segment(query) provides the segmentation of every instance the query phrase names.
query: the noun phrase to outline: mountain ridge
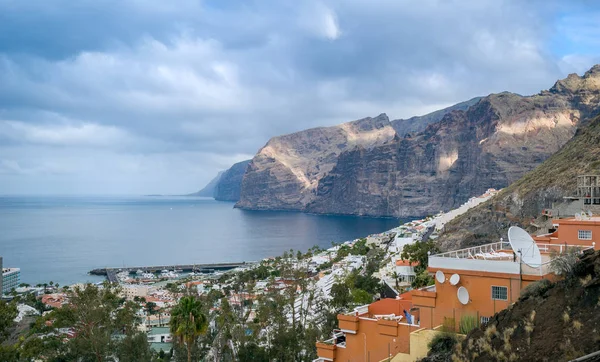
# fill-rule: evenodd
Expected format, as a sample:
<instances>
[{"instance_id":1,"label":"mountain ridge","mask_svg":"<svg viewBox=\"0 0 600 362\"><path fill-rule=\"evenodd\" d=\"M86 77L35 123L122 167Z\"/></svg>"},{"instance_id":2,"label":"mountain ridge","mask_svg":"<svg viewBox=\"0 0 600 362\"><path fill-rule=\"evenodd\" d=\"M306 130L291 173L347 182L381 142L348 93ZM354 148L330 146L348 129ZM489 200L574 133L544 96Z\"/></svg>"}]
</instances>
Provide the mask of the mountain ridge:
<instances>
[{"instance_id":1,"label":"mountain ridge","mask_svg":"<svg viewBox=\"0 0 600 362\"><path fill-rule=\"evenodd\" d=\"M421 216L455 208L474 195L480 194L488 188L505 188L555 153L574 135L577 128L586 124L600 112L600 66L594 66L582 76L572 74L555 82L551 88L530 96L504 92L474 98L424 116L409 118L421 123L415 127L421 131L399 135L405 125L397 126L402 120L390 121L385 113L330 127L319 127L271 138L257 153L241 176L239 198L236 207L259 210L294 210L314 213L388 217Z\"/></svg>"},{"instance_id":2,"label":"mountain ridge","mask_svg":"<svg viewBox=\"0 0 600 362\"><path fill-rule=\"evenodd\" d=\"M505 235L509 226L516 225L531 229L531 220L540 218L542 209L551 208L554 203L561 203L564 196L572 195L576 188L576 176L583 174L600 174L600 116L596 116L580 128L572 139L556 153L539 166L509 186L499 192L495 197L472 209L448 223L437 241L440 247L445 250L452 250L496 241Z\"/></svg>"},{"instance_id":3,"label":"mountain ridge","mask_svg":"<svg viewBox=\"0 0 600 362\"><path fill-rule=\"evenodd\" d=\"M482 97L475 97L467 101L461 102L445 108L420 116L414 116L407 119L398 119L391 121L392 126L400 137L404 137L407 133L410 134L422 132L429 124L439 122L446 114L456 110L465 110L479 101Z\"/></svg>"}]
</instances>

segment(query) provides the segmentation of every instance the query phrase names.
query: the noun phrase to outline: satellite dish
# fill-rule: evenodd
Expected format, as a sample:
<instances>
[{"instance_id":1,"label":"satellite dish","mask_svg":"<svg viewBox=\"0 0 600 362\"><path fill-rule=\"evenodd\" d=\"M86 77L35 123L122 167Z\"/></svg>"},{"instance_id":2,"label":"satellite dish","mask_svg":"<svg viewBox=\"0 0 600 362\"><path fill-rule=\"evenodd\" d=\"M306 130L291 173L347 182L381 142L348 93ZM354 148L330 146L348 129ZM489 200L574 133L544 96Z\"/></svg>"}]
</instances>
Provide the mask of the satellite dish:
<instances>
[{"instance_id":1,"label":"satellite dish","mask_svg":"<svg viewBox=\"0 0 600 362\"><path fill-rule=\"evenodd\" d=\"M464 305L468 304L469 300L469 294L468 290L464 287L459 287L457 291L457 296L460 303Z\"/></svg>"},{"instance_id":2,"label":"satellite dish","mask_svg":"<svg viewBox=\"0 0 600 362\"><path fill-rule=\"evenodd\" d=\"M588 215L591 219L593 216L592 212L590 209L588 212Z\"/></svg>"},{"instance_id":3,"label":"satellite dish","mask_svg":"<svg viewBox=\"0 0 600 362\"><path fill-rule=\"evenodd\" d=\"M458 284L460 280L460 276L457 274L453 274L450 278L450 284L452 285L456 285Z\"/></svg>"},{"instance_id":4,"label":"satellite dish","mask_svg":"<svg viewBox=\"0 0 600 362\"><path fill-rule=\"evenodd\" d=\"M527 265L535 268L541 266L542 263L542 259L540 251L537 245L530 235L523 229L515 226L511 226L508 231L508 236L510 244L513 250L521 259Z\"/></svg>"},{"instance_id":5,"label":"satellite dish","mask_svg":"<svg viewBox=\"0 0 600 362\"><path fill-rule=\"evenodd\" d=\"M581 220L581 214L579 213L575 213L575 219L577 220Z\"/></svg>"},{"instance_id":6,"label":"satellite dish","mask_svg":"<svg viewBox=\"0 0 600 362\"><path fill-rule=\"evenodd\" d=\"M445 281L445 277L444 273L440 270L439 269L436 273L436 280L441 284L443 284Z\"/></svg>"}]
</instances>

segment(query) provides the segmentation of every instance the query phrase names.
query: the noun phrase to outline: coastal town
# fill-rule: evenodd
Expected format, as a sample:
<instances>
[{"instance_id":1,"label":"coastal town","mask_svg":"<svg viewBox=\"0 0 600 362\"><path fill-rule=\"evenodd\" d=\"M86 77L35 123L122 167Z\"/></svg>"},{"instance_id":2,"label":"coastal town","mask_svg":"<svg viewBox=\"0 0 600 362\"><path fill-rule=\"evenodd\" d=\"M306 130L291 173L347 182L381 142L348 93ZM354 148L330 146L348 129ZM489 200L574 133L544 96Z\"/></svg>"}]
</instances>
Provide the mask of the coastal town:
<instances>
[{"instance_id":1,"label":"coastal town","mask_svg":"<svg viewBox=\"0 0 600 362\"><path fill-rule=\"evenodd\" d=\"M446 224L456 217L496 195L498 191L491 189L449 212L408 222L385 232L333 245L326 249L316 247L304 253L291 250L283 255L237 265L227 265L220 270L195 268L154 270L114 269L114 283L97 283L96 288L113 288L121 298L135 306L135 329L144 335L153 353L166 361L178 353L172 329L172 312L186 296L195 296L206 302L209 332L213 337L202 358L209 360L243 359L244 352L241 340L251 341L256 348L269 348L275 342L279 327L273 309L264 309L273 302L282 324L301 325L303 331L313 331L310 337L297 346L294 359L317 361L415 361L427 355L431 342L441 331L450 329L461 335L478 326L489 322L493 315L513 304L529 285L544 279L553 280L558 277L550 262L571 250L581 253L600 249L600 218L590 211L552 220L553 231L533 236L517 226L509 229L508 240L440 253L434 242ZM34 286L19 283L18 268L4 268L3 273L3 299L19 301L15 323L26 324L41 318L49 329L36 337L58 336L68 342L79 334L76 326L52 328L54 312L73 303L71 298L90 286L82 284L63 286L53 283ZM225 310L229 314L227 326L222 319ZM243 332L236 338L237 327Z\"/></svg>"},{"instance_id":2,"label":"coastal town","mask_svg":"<svg viewBox=\"0 0 600 362\"><path fill-rule=\"evenodd\" d=\"M241 307L245 301L255 299L273 289L284 290L289 281L282 277L271 277L276 265L275 258L268 258L258 262L216 265L203 269L198 266L185 266L188 270L178 269L149 271L133 268L103 271L109 280L117 283L120 295L127 300L139 302L139 330L147 334L150 345L156 353L172 351L173 338L169 331L170 311L185 293L191 291L197 295L206 295L211 292L226 296L230 305ZM298 258L294 255L288 260L292 269L305 269L310 277L304 295L299 296L295 302L298 309L308 308L307 314L318 319L317 307L332 299L332 287L355 271L364 271L367 261L365 250L371 248L383 252L379 259L386 261L372 275L384 283L388 296L398 296L402 290L409 290L416 277L414 263L402 259L401 254L405 245L426 239L435 239L438 233L449 220L497 194L496 190L490 189L485 194L471 199L459 208L450 212L409 222L382 233L370 235L365 238L336 244L325 250L315 248L314 252ZM16 296L30 294L35 295L47 311L61 307L69 303L69 291L86 287L81 283L62 287L55 283L32 286L19 282L19 268L5 268L3 275L3 294L6 299ZM231 293L233 276L265 268L270 276L257 279L252 288ZM19 322L27 315L36 316L41 312L26 304L19 304ZM248 320L252 320L257 313L251 308L248 312ZM74 334L73 330L66 328L61 330L67 337ZM354 253L360 244L362 252ZM288 315L289 320L298 317Z\"/></svg>"}]
</instances>

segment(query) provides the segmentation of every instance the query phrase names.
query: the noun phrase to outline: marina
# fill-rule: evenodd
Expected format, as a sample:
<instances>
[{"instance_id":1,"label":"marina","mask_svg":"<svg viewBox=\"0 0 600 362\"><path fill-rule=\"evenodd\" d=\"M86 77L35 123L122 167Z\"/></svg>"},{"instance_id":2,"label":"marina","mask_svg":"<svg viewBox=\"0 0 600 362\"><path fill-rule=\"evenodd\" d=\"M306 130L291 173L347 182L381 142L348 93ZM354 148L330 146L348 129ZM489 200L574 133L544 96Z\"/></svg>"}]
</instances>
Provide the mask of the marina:
<instances>
[{"instance_id":1,"label":"marina","mask_svg":"<svg viewBox=\"0 0 600 362\"><path fill-rule=\"evenodd\" d=\"M117 274L125 272L130 273L142 274L143 273L162 273L170 270L180 272L205 273L210 273L216 271L225 271L240 267L247 267L254 264L253 262L236 262L232 263L223 263L201 264L171 265L126 267L114 268L104 268L94 269L89 272L89 274L99 276L105 276L109 282L118 282Z\"/></svg>"}]
</instances>

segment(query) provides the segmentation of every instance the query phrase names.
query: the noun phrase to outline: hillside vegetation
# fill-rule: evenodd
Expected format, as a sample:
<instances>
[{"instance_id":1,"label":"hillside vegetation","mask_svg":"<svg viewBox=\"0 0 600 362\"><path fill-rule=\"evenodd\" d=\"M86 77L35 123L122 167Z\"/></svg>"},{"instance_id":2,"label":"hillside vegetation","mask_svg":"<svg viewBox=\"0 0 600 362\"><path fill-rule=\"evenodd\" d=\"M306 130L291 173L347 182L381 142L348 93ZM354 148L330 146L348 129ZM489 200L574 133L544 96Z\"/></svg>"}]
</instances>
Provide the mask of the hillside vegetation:
<instances>
[{"instance_id":1,"label":"hillside vegetation","mask_svg":"<svg viewBox=\"0 0 600 362\"><path fill-rule=\"evenodd\" d=\"M485 325L470 332L462 343L458 345L454 353L453 361L568 361L600 350L600 251L589 251L576 266L573 273L568 275L565 279L555 283L543 280L527 287L517 302L509 308L498 313Z\"/></svg>"}]
</instances>

